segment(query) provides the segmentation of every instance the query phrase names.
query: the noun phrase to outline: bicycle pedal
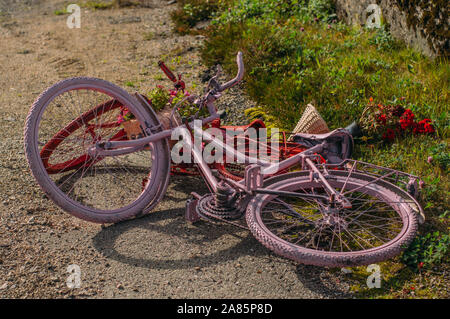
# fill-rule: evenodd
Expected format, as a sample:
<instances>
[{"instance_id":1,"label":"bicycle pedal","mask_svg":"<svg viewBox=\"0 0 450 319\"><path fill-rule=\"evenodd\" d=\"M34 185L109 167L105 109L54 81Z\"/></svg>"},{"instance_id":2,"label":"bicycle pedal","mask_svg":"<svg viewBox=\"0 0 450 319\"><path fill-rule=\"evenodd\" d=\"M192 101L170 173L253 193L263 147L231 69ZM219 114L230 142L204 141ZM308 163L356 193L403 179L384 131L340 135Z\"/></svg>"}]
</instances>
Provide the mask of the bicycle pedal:
<instances>
[{"instance_id":1,"label":"bicycle pedal","mask_svg":"<svg viewBox=\"0 0 450 319\"><path fill-rule=\"evenodd\" d=\"M200 220L200 216L198 214L196 210L197 202L198 204L198 199L197 199L193 196L187 200L186 202L185 213L185 217L188 222L194 223Z\"/></svg>"}]
</instances>

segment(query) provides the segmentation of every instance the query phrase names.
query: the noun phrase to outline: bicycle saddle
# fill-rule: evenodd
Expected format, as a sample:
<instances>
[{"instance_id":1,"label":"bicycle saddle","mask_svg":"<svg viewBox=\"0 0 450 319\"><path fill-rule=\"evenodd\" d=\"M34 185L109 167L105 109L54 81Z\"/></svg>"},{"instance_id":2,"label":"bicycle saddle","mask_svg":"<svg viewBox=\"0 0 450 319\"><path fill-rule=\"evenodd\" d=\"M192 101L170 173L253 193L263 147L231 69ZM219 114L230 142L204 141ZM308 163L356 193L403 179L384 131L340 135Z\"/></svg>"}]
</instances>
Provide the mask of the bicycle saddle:
<instances>
[{"instance_id":1,"label":"bicycle saddle","mask_svg":"<svg viewBox=\"0 0 450 319\"><path fill-rule=\"evenodd\" d=\"M340 128L329 133L321 134L312 134L298 133L293 136L292 139L295 142L303 145L309 148L322 143L325 142L324 150L320 154L331 164L336 164L340 163L345 159L350 158L352 153L354 144L352 135L346 129Z\"/></svg>"}]
</instances>

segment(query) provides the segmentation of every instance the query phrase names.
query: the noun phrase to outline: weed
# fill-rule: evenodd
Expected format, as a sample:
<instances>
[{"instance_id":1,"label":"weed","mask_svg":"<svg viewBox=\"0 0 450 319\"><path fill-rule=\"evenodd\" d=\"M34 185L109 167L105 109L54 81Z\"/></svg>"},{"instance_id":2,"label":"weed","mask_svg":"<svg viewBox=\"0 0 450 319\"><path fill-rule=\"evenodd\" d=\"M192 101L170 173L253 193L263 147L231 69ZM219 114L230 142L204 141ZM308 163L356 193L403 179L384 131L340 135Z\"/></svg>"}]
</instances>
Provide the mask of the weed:
<instances>
[{"instance_id":1,"label":"weed","mask_svg":"<svg viewBox=\"0 0 450 319\"><path fill-rule=\"evenodd\" d=\"M114 4L114 2L95 1L86 1L82 3L81 2L81 6L87 8L89 8L95 10L104 10L113 8Z\"/></svg>"},{"instance_id":2,"label":"weed","mask_svg":"<svg viewBox=\"0 0 450 319\"><path fill-rule=\"evenodd\" d=\"M404 263L413 269L418 270L424 267L427 267L434 264L440 263L448 254L450 242L450 234L443 234L438 231L418 237L416 237L412 243L404 253L403 253L401 258Z\"/></svg>"},{"instance_id":3,"label":"weed","mask_svg":"<svg viewBox=\"0 0 450 319\"><path fill-rule=\"evenodd\" d=\"M153 39L154 39L155 35L154 32L148 31L150 32L146 32L143 34L143 38L145 41L149 41Z\"/></svg>"},{"instance_id":4,"label":"weed","mask_svg":"<svg viewBox=\"0 0 450 319\"><path fill-rule=\"evenodd\" d=\"M387 29L385 25L383 25L379 28L377 28L375 34L369 39L369 43L375 45L376 45L378 50L391 50L395 48L395 44L396 44L392 37L390 33Z\"/></svg>"},{"instance_id":5,"label":"weed","mask_svg":"<svg viewBox=\"0 0 450 319\"><path fill-rule=\"evenodd\" d=\"M64 15L70 13L65 9L61 9L63 10L55 10L54 13L56 15Z\"/></svg>"},{"instance_id":6,"label":"weed","mask_svg":"<svg viewBox=\"0 0 450 319\"><path fill-rule=\"evenodd\" d=\"M126 81L125 84L127 87L135 88L136 86L136 84L134 82L130 81Z\"/></svg>"},{"instance_id":7,"label":"weed","mask_svg":"<svg viewBox=\"0 0 450 319\"><path fill-rule=\"evenodd\" d=\"M446 173L450 164L450 157L447 145L446 143L441 143L431 148L431 153L432 155L431 160L432 162L436 162Z\"/></svg>"}]
</instances>

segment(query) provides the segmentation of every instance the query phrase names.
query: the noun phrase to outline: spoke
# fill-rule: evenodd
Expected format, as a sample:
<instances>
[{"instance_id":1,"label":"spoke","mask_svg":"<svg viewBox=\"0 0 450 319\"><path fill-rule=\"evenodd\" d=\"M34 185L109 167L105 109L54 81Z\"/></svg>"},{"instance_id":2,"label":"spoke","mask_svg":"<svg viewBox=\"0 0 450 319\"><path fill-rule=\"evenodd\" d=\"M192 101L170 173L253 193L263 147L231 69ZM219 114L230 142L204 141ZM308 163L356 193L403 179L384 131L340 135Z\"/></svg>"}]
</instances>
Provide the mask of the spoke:
<instances>
[{"instance_id":1,"label":"spoke","mask_svg":"<svg viewBox=\"0 0 450 319\"><path fill-rule=\"evenodd\" d=\"M356 231L360 230L373 229L375 228L380 229L385 232L387 232L396 235L397 233L393 231L389 230L383 227L386 226L392 226L391 224L379 225L375 225L369 224L362 222L367 225L369 226L363 226L363 225L359 223L355 223L361 227L362 228L352 228Z\"/></svg>"},{"instance_id":2,"label":"spoke","mask_svg":"<svg viewBox=\"0 0 450 319\"><path fill-rule=\"evenodd\" d=\"M317 242L316 249L318 249L320 244L320 240L322 233L322 232L325 227L322 225L319 230L319 232Z\"/></svg>"},{"instance_id":3,"label":"spoke","mask_svg":"<svg viewBox=\"0 0 450 319\"><path fill-rule=\"evenodd\" d=\"M297 244L299 242L303 239L307 237L305 236L308 236L311 232L315 230L317 228L314 228L310 230L304 235L300 238L296 240L293 244Z\"/></svg>"},{"instance_id":4,"label":"spoke","mask_svg":"<svg viewBox=\"0 0 450 319\"><path fill-rule=\"evenodd\" d=\"M345 232L351 236L360 247L364 250L365 250L365 247L361 245L357 239L346 229L344 229ZM364 239L361 240L365 241ZM369 242L368 244L370 245ZM373 247L372 244L371 246ZM356 237L356 234L355 235ZM358 237L359 239L359 236Z\"/></svg>"},{"instance_id":5,"label":"spoke","mask_svg":"<svg viewBox=\"0 0 450 319\"><path fill-rule=\"evenodd\" d=\"M341 194L341 196L344 191L348 181L353 171L356 166L357 162L355 161L350 170L348 175L340 192L338 193Z\"/></svg>"},{"instance_id":6,"label":"spoke","mask_svg":"<svg viewBox=\"0 0 450 319\"><path fill-rule=\"evenodd\" d=\"M329 251L330 251L332 250L333 242L335 235L336 235L335 228L333 228L332 231L333 232L332 239L331 239Z\"/></svg>"},{"instance_id":7,"label":"spoke","mask_svg":"<svg viewBox=\"0 0 450 319\"><path fill-rule=\"evenodd\" d=\"M381 238L374 234L370 231L365 228L364 230L372 236L377 238L378 239L383 242L387 242L391 240L388 238L381 237L383 238Z\"/></svg>"},{"instance_id":8,"label":"spoke","mask_svg":"<svg viewBox=\"0 0 450 319\"><path fill-rule=\"evenodd\" d=\"M372 184L389 176L394 174L395 172L395 170L377 178L372 181L368 182L367 183L356 188L346 192L342 194L344 196L349 193L352 192L362 189L366 187L371 184Z\"/></svg>"}]
</instances>

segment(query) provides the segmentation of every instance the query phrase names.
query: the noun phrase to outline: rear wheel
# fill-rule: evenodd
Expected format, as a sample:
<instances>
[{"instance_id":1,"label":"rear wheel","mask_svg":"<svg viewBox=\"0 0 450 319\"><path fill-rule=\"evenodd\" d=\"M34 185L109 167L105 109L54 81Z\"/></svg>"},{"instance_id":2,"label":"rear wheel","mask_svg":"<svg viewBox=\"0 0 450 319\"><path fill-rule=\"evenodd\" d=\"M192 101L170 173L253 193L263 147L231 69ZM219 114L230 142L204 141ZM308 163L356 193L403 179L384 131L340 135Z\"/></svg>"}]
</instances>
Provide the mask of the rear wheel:
<instances>
[{"instance_id":1,"label":"rear wheel","mask_svg":"<svg viewBox=\"0 0 450 319\"><path fill-rule=\"evenodd\" d=\"M340 267L372 264L392 257L398 254L409 244L416 234L418 217L415 203L408 194L394 187L390 188L381 182L362 178L356 175L349 176L347 171L332 171L328 181L333 188L342 192L351 203L353 208L332 207L319 199L282 195L257 195L248 206L246 216L248 226L255 237L266 247L283 256L301 263L321 266ZM301 194L327 195L321 183L310 180L308 172L299 172L295 178L288 178L269 186L272 190L293 192Z\"/></svg>"},{"instance_id":2,"label":"rear wheel","mask_svg":"<svg viewBox=\"0 0 450 319\"><path fill-rule=\"evenodd\" d=\"M40 186L51 199L64 210L82 219L100 223L111 223L130 218L143 213L149 205L154 205L155 199L160 197L169 173L169 155L166 142L162 140L151 144L141 151L125 155L91 158L86 151L99 140L105 141L126 138L118 122L118 116L125 107L128 111L128 117L137 120L142 127L156 124L152 118L136 100L124 90L107 81L91 78L73 78L62 81L47 89L34 103L27 118L25 130L25 147L27 159L32 172Z\"/></svg>"}]
</instances>

